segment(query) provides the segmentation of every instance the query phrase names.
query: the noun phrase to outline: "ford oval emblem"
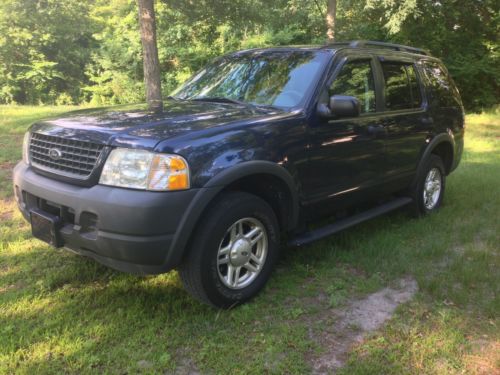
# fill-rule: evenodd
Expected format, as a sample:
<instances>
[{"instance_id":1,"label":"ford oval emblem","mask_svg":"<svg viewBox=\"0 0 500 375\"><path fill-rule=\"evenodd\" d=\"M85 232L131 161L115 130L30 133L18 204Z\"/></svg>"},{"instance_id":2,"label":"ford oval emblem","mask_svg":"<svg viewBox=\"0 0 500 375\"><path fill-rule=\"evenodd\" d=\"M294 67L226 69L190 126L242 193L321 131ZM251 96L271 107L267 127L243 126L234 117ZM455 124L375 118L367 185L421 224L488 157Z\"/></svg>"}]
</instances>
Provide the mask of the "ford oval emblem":
<instances>
[{"instance_id":1,"label":"ford oval emblem","mask_svg":"<svg viewBox=\"0 0 500 375\"><path fill-rule=\"evenodd\" d=\"M50 148L48 152L48 156L53 160L59 160L62 156L62 151L57 148Z\"/></svg>"}]
</instances>

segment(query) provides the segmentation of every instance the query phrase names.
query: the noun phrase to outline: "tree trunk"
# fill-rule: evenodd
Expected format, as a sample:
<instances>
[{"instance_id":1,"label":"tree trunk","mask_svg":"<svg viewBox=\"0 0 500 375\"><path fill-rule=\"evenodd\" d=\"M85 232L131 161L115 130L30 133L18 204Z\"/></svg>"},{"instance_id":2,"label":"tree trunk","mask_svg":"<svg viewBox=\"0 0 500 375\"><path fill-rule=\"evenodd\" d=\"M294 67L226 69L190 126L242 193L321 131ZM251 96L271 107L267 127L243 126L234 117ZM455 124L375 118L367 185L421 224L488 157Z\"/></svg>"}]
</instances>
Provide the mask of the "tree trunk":
<instances>
[{"instance_id":1,"label":"tree trunk","mask_svg":"<svg viewBox=\"0 0 500 375\"><path fill-rule=\"evenodd\" d=\"M326 19L327 33L327 38L329 42L333 42L335 38L336 15L337 0L328 0Z\"/></svg>"},{"instance_id":2,"label":"tree trunk","mask_svg":"<svg viewBox=\"0 0 500 375\"><path fill-rule=\"evenodd\" d=\"M162 107L161 86L160 68L158 54L156 35L156 30L154 6L154 0L138 0L139 10L139 21L141 38L143 53L143 64L146 98L149 109L155 111L161 111Z\"/></svg>"}]
</instances>

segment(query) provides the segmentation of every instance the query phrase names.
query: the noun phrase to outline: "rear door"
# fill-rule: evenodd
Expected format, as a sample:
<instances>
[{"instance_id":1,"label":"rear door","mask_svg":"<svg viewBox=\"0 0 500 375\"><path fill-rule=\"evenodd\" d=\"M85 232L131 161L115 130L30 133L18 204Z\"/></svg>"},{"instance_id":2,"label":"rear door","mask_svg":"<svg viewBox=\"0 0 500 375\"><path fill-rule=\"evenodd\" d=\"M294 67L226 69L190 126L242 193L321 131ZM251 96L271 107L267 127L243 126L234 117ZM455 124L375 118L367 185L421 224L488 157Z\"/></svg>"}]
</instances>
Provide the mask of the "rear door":
<instances>
[{"instance_id":1,"label":"rear door","mask_svg":"<svg viewBox=\"0 0 500 375\"><path fill-rule=\"evenodd\" d=\"M419 74L414 59L388 55L390 56L378 56L377 63L383 86L382 92L383 102L383 109L379 117L380 125L384 127L386 133L385 152L385 179L389 185L387 190L396 190L407 186L414 176L421 152L426 143L426 139L433 126L433 119L427 108L424 92Z\"/></svg>"}]
</instances>

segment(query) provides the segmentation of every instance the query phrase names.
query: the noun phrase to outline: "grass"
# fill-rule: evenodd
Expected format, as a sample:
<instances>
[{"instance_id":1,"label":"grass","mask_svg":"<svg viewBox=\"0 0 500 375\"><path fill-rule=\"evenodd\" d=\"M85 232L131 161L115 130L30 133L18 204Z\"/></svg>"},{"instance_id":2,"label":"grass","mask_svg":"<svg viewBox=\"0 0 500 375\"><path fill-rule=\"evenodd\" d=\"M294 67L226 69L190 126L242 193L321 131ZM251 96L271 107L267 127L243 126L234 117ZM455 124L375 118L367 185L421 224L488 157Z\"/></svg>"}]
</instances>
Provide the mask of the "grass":
<instances>
[{"instance_id":1,"label":"grass","mask_svg":"<svg viewBox=\"0 0 500 375\"><path fill-rule=\"evenodd\" d=\"M324 328L310 323L321 310L342 305L349 298L366 295L392 283L400 277L411 275L419 282L419 292L411 302L399 308L391 321L354 349L342 373L348 374L493 373L500 369L499 291L500 175L500 112L467 116L466 147L461 165L448 179L444 205L439 213L423 219L411 219L403 212L396 212L363 224L303 249L287 250L268 286L254 301L231 311L218 311L195 302L183 290L176 272L141 278L116 272L68 252L55 250L31 238L28 226L17 211L11 197L10 169L20 157L20 144L27 125L38 118L68 110L60 107L0 107L0 239L0 373L147 373L199 371L203 373L306 373L310 371L308 358L323 351L314 337ZM319 294L328 296L320 303Z\"/></svg>"}]
</instances>

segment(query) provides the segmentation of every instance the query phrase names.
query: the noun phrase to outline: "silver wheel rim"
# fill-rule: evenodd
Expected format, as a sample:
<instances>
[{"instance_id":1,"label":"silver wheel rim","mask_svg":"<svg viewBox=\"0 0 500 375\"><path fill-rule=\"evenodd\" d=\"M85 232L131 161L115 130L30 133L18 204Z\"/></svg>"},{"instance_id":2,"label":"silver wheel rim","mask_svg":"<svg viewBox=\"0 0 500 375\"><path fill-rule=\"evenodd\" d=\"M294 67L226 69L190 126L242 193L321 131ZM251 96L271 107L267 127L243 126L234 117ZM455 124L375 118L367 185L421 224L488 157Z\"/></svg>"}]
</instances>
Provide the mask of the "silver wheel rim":
<instances>
[{"instance_id":1,"label":"silver wheel rim","mask_svg":"<svg viewBox=\"0 0 500 375\"><path fill-rule=\"evenodd\" d=\"M227 287L231 289L241 289L251 284L259 274L264 266L268 250L268 240L266 231L264 225L258 220L254 218L243 218L232 224L226 232L219 246L217 257L217 268L219 277L222 283Z\"/></svg>"},{"instance_id":2,"label":"silver wheel rim","mask_svg":"<svg viewBox=\"0 0 500 375\"><path fill-rule=\"evenodd\" d=\"M432 168L428 173L425 180L424 187L423 196L425 208L429 210L433 209L437 204L439 200L441 194L442 184L441 171L437 168Z\"/></svg>"}]
</instances>

